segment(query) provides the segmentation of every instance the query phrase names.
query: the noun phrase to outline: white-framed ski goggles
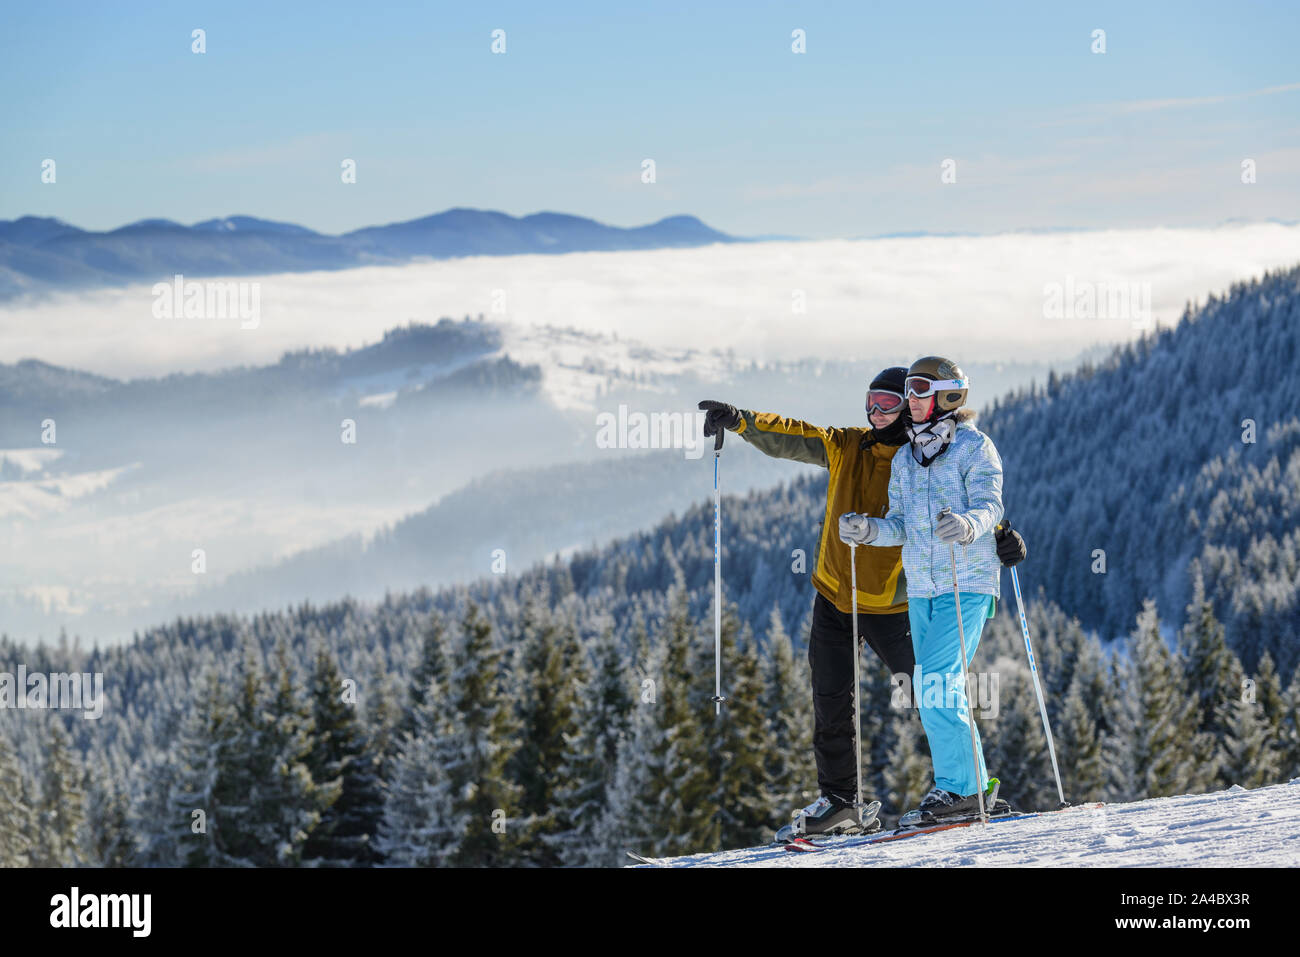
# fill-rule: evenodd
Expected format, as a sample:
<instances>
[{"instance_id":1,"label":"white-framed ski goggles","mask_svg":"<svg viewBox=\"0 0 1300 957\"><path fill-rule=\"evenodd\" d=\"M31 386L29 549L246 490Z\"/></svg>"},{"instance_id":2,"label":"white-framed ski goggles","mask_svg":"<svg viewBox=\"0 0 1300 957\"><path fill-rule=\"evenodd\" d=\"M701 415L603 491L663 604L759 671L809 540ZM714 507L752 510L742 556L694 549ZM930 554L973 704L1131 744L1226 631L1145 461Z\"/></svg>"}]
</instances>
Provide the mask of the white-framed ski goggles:
<instances>
[{"instance_id":1,"label":"white-framed ski goggles","mask_svg":"<svg viewBox=\"0 0 1300 957\"><path fill-rule=\"evenodd\" d=\"M932 380L923 376L911 376L906 379L906 393L908 397L926 398L932 396L937 392L949 389L968 389L968 379Z\"/></svg>"}]
</instances>

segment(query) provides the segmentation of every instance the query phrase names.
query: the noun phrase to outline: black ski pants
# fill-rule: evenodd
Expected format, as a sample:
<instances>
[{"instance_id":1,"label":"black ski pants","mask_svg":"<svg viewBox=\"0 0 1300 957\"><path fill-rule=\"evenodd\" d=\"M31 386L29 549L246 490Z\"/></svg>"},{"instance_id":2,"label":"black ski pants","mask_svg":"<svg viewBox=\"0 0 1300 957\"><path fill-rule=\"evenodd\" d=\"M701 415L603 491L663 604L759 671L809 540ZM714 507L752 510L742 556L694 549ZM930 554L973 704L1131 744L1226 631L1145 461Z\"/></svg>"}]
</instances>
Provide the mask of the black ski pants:
<instances>
[{"instance_id":1,"label":"black ski pants","mask_svg":"<svg viewBox=\"0 0 1300 957\"><path fill-rule=\"evenodd\" d=\"M856 784L856 749L853 708L852 616L839 610L818 591L814 607L808 649L814 704L814 749L821 794L835 794L849 801L854 799ZM908 699L914 659L908 612L891 614L858 614L858 634L888 668L891 675L906 674Z\"/></svg>"}]
</instances>

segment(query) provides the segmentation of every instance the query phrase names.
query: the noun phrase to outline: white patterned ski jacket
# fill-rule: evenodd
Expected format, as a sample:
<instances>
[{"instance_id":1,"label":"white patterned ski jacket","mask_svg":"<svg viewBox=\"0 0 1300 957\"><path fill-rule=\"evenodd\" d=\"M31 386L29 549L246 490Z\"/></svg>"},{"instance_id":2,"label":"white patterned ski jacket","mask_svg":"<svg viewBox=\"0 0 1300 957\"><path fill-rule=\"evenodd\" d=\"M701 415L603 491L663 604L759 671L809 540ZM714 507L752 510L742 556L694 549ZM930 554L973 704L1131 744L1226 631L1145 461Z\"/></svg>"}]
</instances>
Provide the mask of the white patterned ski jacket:
<instances>
[{"instance_id":1,"label":"white patterned ski jacket","mask_svg":"<svg viewBox=\"0 0 1300 957\"><path fill-rule=\"evenodd\" d=\"M903 544L901 556L910 598L931 598L954 591L950 547L935 535L937 516L945 506L970 521L976 536L969 546L956 545L959 590L999 597L1001 565L996 554L993 529L1002 516L1002 461L991 439L968 422L958 422L948 450L924 468L914 459L910 444L902 445L892 459L888 510L884 518L878 518L878 536L869 544L882 547Z\"/></svg>"}]
</instances>

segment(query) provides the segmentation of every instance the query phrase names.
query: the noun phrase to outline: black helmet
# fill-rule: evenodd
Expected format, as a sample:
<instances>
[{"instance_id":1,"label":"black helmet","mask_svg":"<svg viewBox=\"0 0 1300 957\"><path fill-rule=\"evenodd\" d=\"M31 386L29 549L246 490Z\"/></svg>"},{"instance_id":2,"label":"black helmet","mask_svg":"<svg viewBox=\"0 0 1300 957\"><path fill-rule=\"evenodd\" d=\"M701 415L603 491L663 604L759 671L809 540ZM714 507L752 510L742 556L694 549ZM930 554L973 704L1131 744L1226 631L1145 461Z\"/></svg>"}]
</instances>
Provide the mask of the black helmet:
<instances>
[{"instance_id":1,"label":"black helmet","mask_svg":"<svg viewBox=\"0 0 1300 957\"><path fill-rule=\"evenodd\" d=\"M883 389L893 391L903 395L905 387L905 381L909 370L904 367L890 367L881 371L871 382L869 388L870 390Z\"/></svg>"}]
</instances>

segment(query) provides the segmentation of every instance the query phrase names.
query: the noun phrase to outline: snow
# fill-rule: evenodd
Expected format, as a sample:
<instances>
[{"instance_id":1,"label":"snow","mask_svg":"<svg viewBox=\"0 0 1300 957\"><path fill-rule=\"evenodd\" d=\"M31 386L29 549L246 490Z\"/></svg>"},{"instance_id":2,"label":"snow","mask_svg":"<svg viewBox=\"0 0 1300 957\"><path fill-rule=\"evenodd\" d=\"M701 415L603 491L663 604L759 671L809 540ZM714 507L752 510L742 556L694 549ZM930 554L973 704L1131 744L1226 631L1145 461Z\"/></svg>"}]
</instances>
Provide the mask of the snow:
<instances>
[{"instance_id":1,"label":"snow","mask_svg":"<svg viewBox=\"0 0 1300 957\"><path fill-rule=\"evenodd\" d=\"M1154 799L1095 807L1081 807L1025 819L946 830L891 842L808 853L790 852L781 847L763 847L659 860L659 866L756 867L946 867L960 866L1087 867L1294 867L1300 864L1300 777L1287 783L1248 790L1236 786L1221 792Z\"/></svg>"}]
</instances>

